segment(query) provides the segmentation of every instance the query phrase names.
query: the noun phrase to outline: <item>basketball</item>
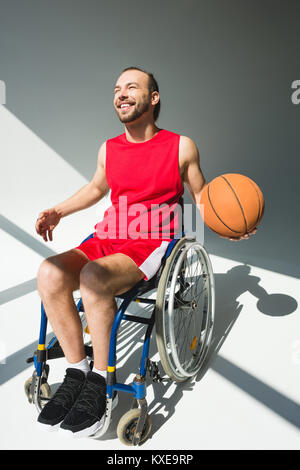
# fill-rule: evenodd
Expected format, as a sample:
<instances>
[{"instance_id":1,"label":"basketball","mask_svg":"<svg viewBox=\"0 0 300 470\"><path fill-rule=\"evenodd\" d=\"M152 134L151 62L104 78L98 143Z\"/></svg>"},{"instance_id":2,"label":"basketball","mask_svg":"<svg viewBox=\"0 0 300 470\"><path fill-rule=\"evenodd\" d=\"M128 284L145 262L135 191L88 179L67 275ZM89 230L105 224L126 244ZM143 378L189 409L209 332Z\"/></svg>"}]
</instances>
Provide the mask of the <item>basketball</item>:
<instances>
[{"instance_id":1,"label":"basketball","mask_svg":"<svg viewBox=\"0 0 300 470\"><path fill-rule=\"evenodd\" d=\"M248 177L240 174L228 173L217 177L205 186L202 192L200 202L200 212L205 224L213 231L222 236L235 237L239 237L244 235L256 227L261 221L264 211L264 200L263 193L255 182Z\"/></svg>"}]
</instances>

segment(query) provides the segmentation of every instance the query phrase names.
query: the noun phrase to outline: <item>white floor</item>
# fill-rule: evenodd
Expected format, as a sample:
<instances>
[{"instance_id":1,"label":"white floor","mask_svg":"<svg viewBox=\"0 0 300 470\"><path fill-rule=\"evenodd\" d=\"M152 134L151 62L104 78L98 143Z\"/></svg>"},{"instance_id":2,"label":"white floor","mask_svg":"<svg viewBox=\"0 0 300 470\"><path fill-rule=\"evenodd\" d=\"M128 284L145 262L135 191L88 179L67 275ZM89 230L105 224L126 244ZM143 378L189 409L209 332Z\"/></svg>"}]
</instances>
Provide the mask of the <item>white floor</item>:
<instances>
[{"instance_id":1,"label":"white floor","mask_svg":"<svg viewBox=\"0 0 300 470\"><path fill-rule=\"evenodd\" d=\"M247 268L239 263L211 255L216 284L216 319L212 349L215 353L204 376L181 385L153 384L148 380L147 396L153 427L152 437L141 448L149 449L300 449L299 381L300 357L299 279L251 266ZM0 127L3 131L0 141L0 153L7 155L2 170L0 190L1 211L0 222L1 277L0 298L1 311L0 316L0 449L124 449L116 434L117 421L130 408L131 400L128 394L120 393L120 400L107 434L98 440L86 439L77 440L62 437L56 433L41 432L36 426L37 411L27 401L23 388L33 369L24 362L36 347L39 328L40 300L36 290L36 274L41 261L52 253L63 251L77 244L93 230L93 224L99 219L104 206L100 205L65 219L54 233L54 241L48 245L34 233L34 222L39 212L71 195L87 182L80 175L5 108L0 106ZM129 383L137 371L140 357L141 335L138 325L123 325L118 349L119 365L119 380ZM50 385L57 384L63 378L64 358L50 362ZM155 354L155 335L152 340L152 354Z\"/></svg>"}]
</instances>

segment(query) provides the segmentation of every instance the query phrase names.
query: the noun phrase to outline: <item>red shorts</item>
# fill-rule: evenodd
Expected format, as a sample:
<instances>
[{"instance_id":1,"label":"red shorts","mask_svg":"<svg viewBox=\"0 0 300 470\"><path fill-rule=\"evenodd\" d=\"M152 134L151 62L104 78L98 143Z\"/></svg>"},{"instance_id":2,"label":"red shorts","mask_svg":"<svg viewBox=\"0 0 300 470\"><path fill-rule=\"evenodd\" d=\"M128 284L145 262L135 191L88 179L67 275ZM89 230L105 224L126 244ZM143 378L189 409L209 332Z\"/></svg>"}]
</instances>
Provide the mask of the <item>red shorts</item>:
<instances>
[{"instance_id":1,"label":"red shorts","mask_svg":"<svg viewBox=\"0 0 300 470\"><path fill-rule=\"evenodd\" d=\"M90 261L92 261L111 254L118 253L122 253L130 257L135 262L138 267L145 275L145 281L150 280L158 270L161 264L161 261L167 249L170 242L161 240L149 239L100 239L94 233L94 237L88 239L75 248L80 250L86 254Z\"/></svg>"}]
</instances>

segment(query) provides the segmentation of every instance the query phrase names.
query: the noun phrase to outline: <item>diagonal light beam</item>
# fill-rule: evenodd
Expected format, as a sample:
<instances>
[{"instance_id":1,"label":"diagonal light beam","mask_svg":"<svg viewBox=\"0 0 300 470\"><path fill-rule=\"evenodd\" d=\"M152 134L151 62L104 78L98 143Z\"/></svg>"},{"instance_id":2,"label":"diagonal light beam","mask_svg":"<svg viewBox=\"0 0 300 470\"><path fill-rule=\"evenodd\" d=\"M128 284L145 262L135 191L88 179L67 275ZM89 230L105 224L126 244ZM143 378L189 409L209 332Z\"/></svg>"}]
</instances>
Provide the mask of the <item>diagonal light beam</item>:
<instances>
[{"instance_id":1,"label":"diagonal light beam","mask_svg":"<svg viewBox=\"0 0 300 470\"><path fill-rule=\"evenodd\" d=\"M39 241L4 216L0 214L0 228L19 241L40 255L45 258L56 254L56 252Z\"/></svg>"}]
</instances>

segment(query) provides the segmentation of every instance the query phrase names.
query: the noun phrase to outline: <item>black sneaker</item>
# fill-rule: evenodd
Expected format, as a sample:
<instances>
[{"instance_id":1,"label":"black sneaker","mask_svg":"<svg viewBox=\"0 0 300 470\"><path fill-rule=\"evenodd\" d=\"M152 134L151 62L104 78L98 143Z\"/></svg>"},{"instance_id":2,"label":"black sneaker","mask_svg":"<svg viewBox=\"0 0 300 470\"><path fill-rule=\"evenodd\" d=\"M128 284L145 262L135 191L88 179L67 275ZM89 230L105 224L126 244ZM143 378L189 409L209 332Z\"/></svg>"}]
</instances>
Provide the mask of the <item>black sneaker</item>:
<instances>
[{"instance_id":1,"label":"black sneaker","mask_svg":"<svg viewBox=\"0 0 300 470\"><path fill-rule=\"evenodd\" d=\"M38 425L48 430L55 430L59 428L60 424L64 419L72 407L79 395L85 381L85 375L83 371L73 368L67 368L64 380L55 393L51 400L43 408L38 417Z\"/></svg>"},{"instance_id":2,"label":"black sneaker","mask_svg":"<svg viewBox=\"0 0 300 470\"><path fill-rule=\"evenodd\" d=\"M67 433L75 437L87 437L96 433L103 425L105 421L106 403L106 379L99 374L90 371L87 375L85 383L78 398L70 411L61 424L61 432ZM117 405L118 399L117 393L115 392L112 405L112 410Z\"/></svg>"}]
</instances>

